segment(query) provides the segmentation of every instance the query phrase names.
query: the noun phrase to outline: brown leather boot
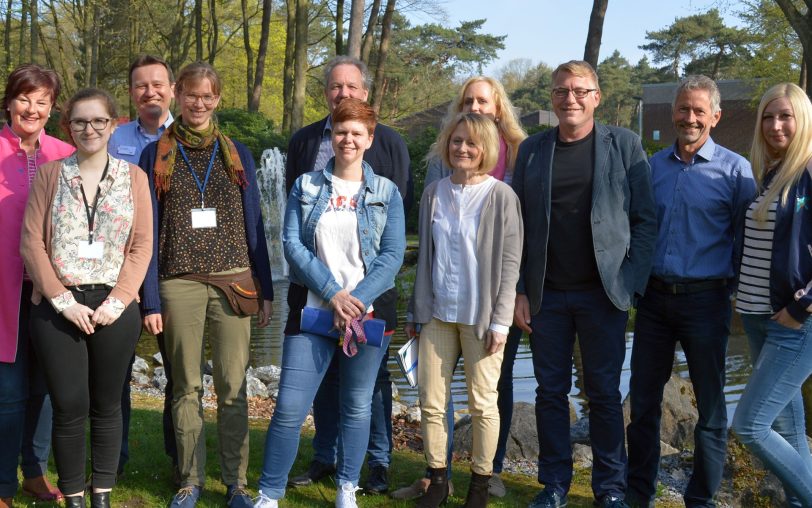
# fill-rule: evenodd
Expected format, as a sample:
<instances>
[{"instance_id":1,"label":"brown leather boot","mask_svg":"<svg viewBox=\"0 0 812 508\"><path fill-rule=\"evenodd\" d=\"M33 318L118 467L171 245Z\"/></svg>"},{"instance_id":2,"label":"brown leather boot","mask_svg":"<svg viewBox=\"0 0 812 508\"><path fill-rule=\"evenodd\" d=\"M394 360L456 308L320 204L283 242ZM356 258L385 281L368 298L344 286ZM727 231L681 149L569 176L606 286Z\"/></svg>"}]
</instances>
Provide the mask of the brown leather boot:
<instances>
[{"instance_id":1,"label":"brown leather boot","mask_svg":"<svg viewBox=\"0 0 812 508\"><path fill-rule=\"evenodd\" d=\"M63 497L62 492L56 487L51 484L45 476L38 476L40 477L29 478L25 478L22 483L22 490L23 494L34 498L39 501L60 501Z\"/></svg>"},{"instance_id":2,"label":"brown leather boot","mask_svg":"<svg viewBox=\"0 0 812 508\"><path fill-rule=\"evenodd\" d=\"M487 506L489 494L489 481L492 475L482 475L472 472L472 474L468 492L464 506L464 508L484 508Z\"/></svg>"},{"instance_id":3,"label":"brown leather boot","mask_svg":"<svg viewBox=\"0 0 812 508\"><path fill-rule=\"evenodd\" d=\"M430 483L426 492L419 500L417 506L419 508L436 508L447 501L449 493L447 474L447 468L428 468Z\"/></svg>"}]
</instances>

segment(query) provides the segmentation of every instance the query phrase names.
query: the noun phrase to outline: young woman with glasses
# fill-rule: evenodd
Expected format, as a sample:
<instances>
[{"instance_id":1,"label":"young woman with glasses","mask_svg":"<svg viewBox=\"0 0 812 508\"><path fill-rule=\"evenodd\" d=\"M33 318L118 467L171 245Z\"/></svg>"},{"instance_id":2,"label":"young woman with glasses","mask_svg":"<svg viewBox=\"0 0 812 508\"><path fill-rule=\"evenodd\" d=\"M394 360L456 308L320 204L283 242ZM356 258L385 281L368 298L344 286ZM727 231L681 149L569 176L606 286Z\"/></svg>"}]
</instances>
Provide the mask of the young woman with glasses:
<instances>
[{"instance_id":1,"label":"young woman with glasses","mask_svg":"<svg viewBox=\"0 0 812 508\"><path fill-rule=\"evenodd\" d=\"M152 212L146 175L136 166L108 155L107 147L117 116L115 101L108 93L97 89L82 89L69 99L64 108L62 125L77 151L70 157L43 165L36 174L24 216L21 252L33 284L31 333L34 349L42 365L53 404L53 446L60 487L67 507L84 507L86 455L85 444L85 424L91 414L92 508L110 507L110 492L115 483L121 440L120 396L128 365L140 333L141 321L136 296L146 272L152 249Z\"/></svg>"}]
</instances>

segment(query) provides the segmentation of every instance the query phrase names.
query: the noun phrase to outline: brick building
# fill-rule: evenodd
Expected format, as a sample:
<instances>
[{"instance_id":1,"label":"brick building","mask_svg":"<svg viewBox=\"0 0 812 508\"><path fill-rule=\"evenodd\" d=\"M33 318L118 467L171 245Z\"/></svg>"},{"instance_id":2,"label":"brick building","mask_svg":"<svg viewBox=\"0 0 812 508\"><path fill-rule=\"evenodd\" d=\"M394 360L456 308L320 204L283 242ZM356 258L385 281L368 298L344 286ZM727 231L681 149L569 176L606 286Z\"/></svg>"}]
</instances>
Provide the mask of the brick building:
<instances>
[{"instance_id":1,"label":"brick building","mask_svg":"<svg viewBox=\"0 0 812 508\"><path fill-rule=\"evenodd\" d=\"M722 115L718 124L711 132L714 141L734 151L746 155L750 149L756 118L757 103L754 97L757 92L754 83L741 80L718 80L717 84L720 90ZM677 83L643 85L643 136L645 140L663 145L673 144L676 135L671 118L672 104Z\"/></svg>"}]
</instances>

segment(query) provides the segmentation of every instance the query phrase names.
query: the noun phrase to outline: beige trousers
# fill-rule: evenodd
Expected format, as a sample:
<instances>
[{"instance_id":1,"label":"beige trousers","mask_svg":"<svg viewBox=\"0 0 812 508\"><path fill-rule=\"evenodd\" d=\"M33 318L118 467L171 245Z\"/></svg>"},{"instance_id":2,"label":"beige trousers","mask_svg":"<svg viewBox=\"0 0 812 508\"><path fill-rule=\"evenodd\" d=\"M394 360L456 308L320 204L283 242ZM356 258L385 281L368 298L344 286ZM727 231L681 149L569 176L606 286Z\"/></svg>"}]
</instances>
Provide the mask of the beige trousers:
<instances>
[{"instance_id":1,"label":"beige trousers","mask_svg":"<svg viewBox=\"0 0 812 508\"><path fill-rule=\"evenodd\" d=\"M422 328L419 341L418 375L419 391L422 415L421 424L426 459L430 468L442 468L447 466L447 438L449 430L446 415L452 377L458 358L462 353L468 396L468 406L472 421L473 443L471 471L483 475L492 475L492 464L497 445L500 423L497 401L498 397L497 388L503 356L503 350L491 355L486 352L484 340L476 339L473 326L442 322L434 318Z\"/></svg>"}]
</instances>

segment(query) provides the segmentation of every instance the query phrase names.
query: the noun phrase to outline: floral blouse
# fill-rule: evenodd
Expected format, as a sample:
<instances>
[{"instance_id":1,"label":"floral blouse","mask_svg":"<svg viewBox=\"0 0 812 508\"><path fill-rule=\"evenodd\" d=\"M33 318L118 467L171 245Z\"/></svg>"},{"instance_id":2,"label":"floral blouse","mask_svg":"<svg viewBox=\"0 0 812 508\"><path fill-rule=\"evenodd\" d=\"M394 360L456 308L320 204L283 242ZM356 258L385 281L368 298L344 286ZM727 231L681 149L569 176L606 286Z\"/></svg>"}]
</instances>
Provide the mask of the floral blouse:
<instances>
[{"instance_id":1,"label":"floral blouse","mask_svg":"<svg viewBox=\"0 0 812 508\"><path fill-rule=\"evenodd\" d=\"M81 180L76 154L63 160L58 187L54 199L51 218L53 226L51 245L52 253L51 262L56 274L66 287L87 284L104 284L112 287L116 284L125 256L125 249L133 223L134 207L129 167L126 161L110 157L106 177L99 183L97 206L94 222L93 241L104 243L101 258L79 258L79 244L88 242L88 217L80 186Z\"/></svg>"}]
</instances>

